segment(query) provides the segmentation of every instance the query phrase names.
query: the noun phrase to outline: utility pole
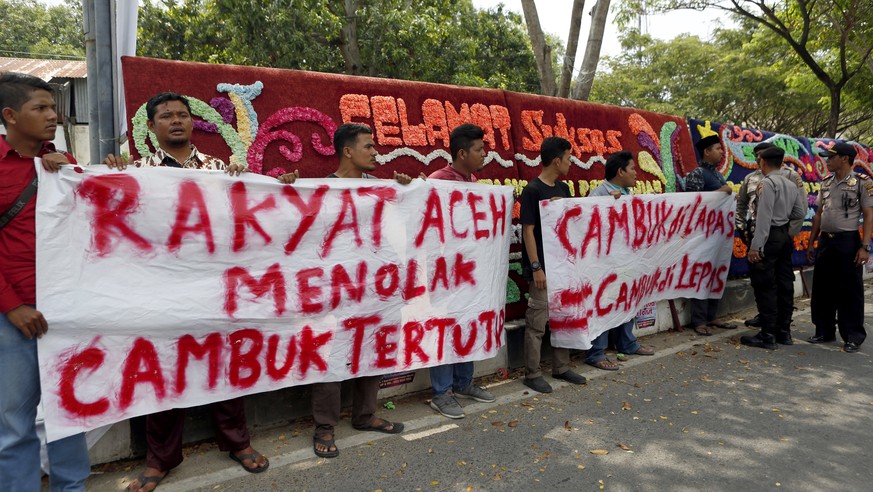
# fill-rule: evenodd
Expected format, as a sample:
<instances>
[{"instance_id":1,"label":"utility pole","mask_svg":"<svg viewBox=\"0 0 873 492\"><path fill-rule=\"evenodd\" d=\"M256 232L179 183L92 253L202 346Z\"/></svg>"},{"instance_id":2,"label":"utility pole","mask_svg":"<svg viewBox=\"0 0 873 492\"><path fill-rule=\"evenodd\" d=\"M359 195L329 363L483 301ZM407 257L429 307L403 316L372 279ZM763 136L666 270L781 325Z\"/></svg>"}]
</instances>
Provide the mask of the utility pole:
<instances>
[{"instance_id":1,"label":"utility pole","mask_svg":"<svg viewBox=\"0 0 873 492\"><path fill-rule=\"evenodd\" d=\"M115 68L114 44L115 18L115 0L83 0L83 6L89 109L90 163L100 163L107 153L117 154L119 146L116 123L115 90L116 80L114 76Z\"/></svg>"}]
</instances>

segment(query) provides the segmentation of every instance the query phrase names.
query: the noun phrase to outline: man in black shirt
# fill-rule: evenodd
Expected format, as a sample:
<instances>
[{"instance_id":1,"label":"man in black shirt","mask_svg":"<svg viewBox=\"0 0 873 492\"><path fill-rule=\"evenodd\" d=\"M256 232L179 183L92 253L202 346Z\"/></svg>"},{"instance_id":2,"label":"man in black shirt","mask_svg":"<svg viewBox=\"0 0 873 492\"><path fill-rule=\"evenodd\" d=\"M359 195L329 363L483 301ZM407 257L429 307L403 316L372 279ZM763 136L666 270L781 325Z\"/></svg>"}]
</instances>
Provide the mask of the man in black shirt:
<instances>
[{"instance_id":1,"label":"man in black shirt","mask_svg":"<svg viewBox=\"0 0 873 492\"><path fill-rule=\"evenodd\" d=\"M700 156L700 165L686 176L685 191L690 192L700 192L719 191L731 194L733 190L725 178L717 168L723 158L724 150L718 135L708 135L694 144ZM711 298L709 299L689 299L691 307L691 326L695 333L702 336L712 336L711 327L730 329L737 328L733 324L717 321L716 317L720 298Z\"/></svg>"},{"instance_id":2,"label":"man in black shirt","mask_svg":"<svg viewBox=\"0 0 873 492\"><path fill-rule=\"evenodd\" d=\"M549 318L545 271L542 263L544 258L539 203L543 200L552 200L571 197L568 185L557 180L569 173L571 145L568 140L558 137L548 137L541 143L541 162L543 167L541 173L524 188L520 200L520 218L523 236L522 261L525 277L529 282L529 292L524 349L525 365L525 375L524 384L533 390L543 393L549 393L553 390L550 385L542 376L540 368L542 338ZM552 376L576 384L586 384L586 378L569 370L569 349L552 347Z\"/></svg>"}]
</instances>

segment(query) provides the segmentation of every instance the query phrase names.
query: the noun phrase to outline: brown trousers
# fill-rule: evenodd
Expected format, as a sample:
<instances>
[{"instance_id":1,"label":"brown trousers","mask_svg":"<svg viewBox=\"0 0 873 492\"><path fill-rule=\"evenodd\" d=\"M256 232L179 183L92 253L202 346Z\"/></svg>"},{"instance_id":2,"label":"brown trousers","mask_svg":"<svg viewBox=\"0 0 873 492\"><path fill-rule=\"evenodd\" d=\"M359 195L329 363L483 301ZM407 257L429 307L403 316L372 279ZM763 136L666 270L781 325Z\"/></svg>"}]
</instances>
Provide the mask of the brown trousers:
<instances>
[{"instance_id":1,"label":"brown trousers","mask_svg":"<svg viewBox=\"0 0 873 492\"><path fill-rule=\"evenodd\" d=\"M542 373L540 368L542 341L545 331L546 325L549 320L548 299L547 290L537 288L531 280L529 292L528 308L526 312L526 326L524 340L525 377L529 379L540 377ZM569 369L570 356L569 349L552 347L552 375L562 374Z\"/></svg>"},{"instance_id":2,"label":"brown trousers","mask_svg":"<svg viewBox=\"0 0 873 492\"><path fill-rule=\"evenodd\" d=\"M146 416L147 466L163 471L168 471L176 467L183 461L182 450L183 429L185 418L185 408L176 408ZM246 423L244 398L237 398L230 400L210 404L216 438L220 450L238 452L250 446L250 437Z\"/></svg>"},{"instance_id":3,"label":"brown trousers","mask_svg":"<svg viewBox=\"0 0 873 492\"><path fill-rule=\"evenodd\" d=\"M313 418L316 426L315 435L320 436L333 432L340 419L341 405L341 382L313 383L311 403ZM377 403L377 397L381 376L367 376L352 380L354 394L353 399L351 425L356 428L369 426L374 417Z\"/></svg>"}]
</instances>

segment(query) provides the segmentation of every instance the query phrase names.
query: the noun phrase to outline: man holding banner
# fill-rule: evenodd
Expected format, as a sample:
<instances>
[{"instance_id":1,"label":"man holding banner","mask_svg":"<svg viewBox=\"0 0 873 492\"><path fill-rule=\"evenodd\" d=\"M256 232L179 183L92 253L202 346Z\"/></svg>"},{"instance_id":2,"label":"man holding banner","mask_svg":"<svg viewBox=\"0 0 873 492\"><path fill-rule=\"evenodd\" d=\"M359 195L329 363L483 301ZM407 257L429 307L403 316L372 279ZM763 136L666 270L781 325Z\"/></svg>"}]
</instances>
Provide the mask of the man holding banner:
<instances>
[{"instance_id":1,"label":"man holding banner","mask_svg":"<svg viewBox=\"0 0 873 492\"><path fill-rule=\"evenodd\" d=\"M456 398L470 399L488 403L496 401L495 397L485 390L473 383L474 363L470 361L431 367L429 371L433 394L430 406L445 417L458 419L466 417ZM449 165L430 174L429 179L435 179L473 183L477 181L473 172L479 170L483 167L486 154L484 144L484 131L478 126L467 123L457 127L450 133L450 149L452 153L452 161ZM451 388L452 394L448 393Z\"/></svg>"},{"instance_id":2,"label":"man holding banner","mask_svg":"<svg viewBox=\"0 0 873 492\"><path fill-rule=\"evenodd\" d=\"M242 165L226 165L221 159L199 152L191 142L193 123L189 102L184 96L170 91L155 95L147 101L146 107L149 129L156 135L159 146L151 156L144 156L135 163L136 167L170 167L209 170L221 170L238 175L246 169ZM130 483L129 489L133 492L147 492L155 489L167 474L183 462L182 449L183 431L186 411L183 407L146 415L146 437L147 447L146 468L141 475ZM269 460L252 447L246 419L244 397L209 404L220 451L228 451L228 456L250 473L261 473L269 467ZM128 163L126 157L109 154L102 162L110 168L125 169Z\"/></svg>"},{"instance_id":3,"label":"man holding banner","mask_svg":"<svg viewBox=\"0 0 873 492\"><path fill-rule=\"evenodd\" d=\"M375 171L377 152L371 129L363 124L348 123L338 127L333 136L334 147L339 158L339 168L327 178L379 179L365 171ZM340 454L335 442L335 427L339 424L341 409L341 394L342 380L313 384L311 400L312 413L316 428L313 438L313 450L316 455L323 458L333 458ZM392 422L375 416L381 376L366 376L356 378L351 381L354 390L351 423L356 430L368 430L394 434L402 432L404 425L398 422ZM408 184L413 179L405 174L394 172L394 179L401 184Z\"/></svg>"},{"instance_id":4,"label":"man holding banner","mask_svg":"<svg viewBox=\"0 0 873 492\"><path fill-rule=\"evenodd\" d=\"M544 253L539 203L544 200L556 200L570 197L569 186L558 180L569 173L570 166L571 144L565 139L558 137L548 137L543 140L540 150L541 163L543 167L541 173L524 188L520 200L520 221L522 225L522 262L525 277L529 283L529 294L524 344L525 372L524 384L535 391L542 393L552 393L552 387L543 377L540 369L542 340L549 318L549 306L546 275L543 264L545 257ZM570 370L569 366L570 358L569 349L552 347L552 374L554 378L565 380L574 384L586 384L586 378Z\"/></svg>"},{"instance_id":5,"label":"man holding banner","mask_svg":"<svg viewBox=\"0 0 873 492\"><path fill-rule=\"evenodd\" d=\"M75 163L70 154L57 154L51 143L55 136L57 125L56 107L51 87L41 79L25 74L7 72L0 75L0 120L6 128L6 136L0 136L0 269L0 355L0 486L5 490L19 491L40 490L40 444L35 427L37 409L40 399L39 361L37 354L37 339L46 336L49 325L42 313L36 309L36 203L37 184L35 160L53 155L52 165L44 159L43 164L48 172L57 172L61 163ZM47 448L50 465L50 484L53 491L84 491L90 468L85 435L80 433L49 443Z\"/></svg>"},{"instance_id":6,"label":"man holding banner","mask_svg":"<svg viewBox=\"0 0 873 492\"><path fill-rule=\"evenodd\" d=\"M807 205L805 199L798 191L797 185L781 171L785 151L775 146L762 150L757 159L764 178L758 184L756 205L752 208L752 218L756 224L748 255L751 266L750 275L761 322L761 330L756 336L744 336L739 340L745 345L773 350L777 348L777 343L788 345L793 344L790 332L792 317L794 291L793 287L794 275L791 260L793 244L789 231L789 221L804 217Z\"/></svg>"},{"instance_id":7,"label":"man holding banner","mask_svg":"<svg viewBox=\"0 0 873 492\"><path fill-rule=\"evenodd\" d=\"M654 350L649 347L642 347L633 333L635 318L631 319L615 328L605 331L592 341L592 347L586 353L586 363L599 369L610 371L619 370L619 365L609 360L604 353L608 345L610 334L615 334L617 351L625 354L642 355L654 355ZM595 189L590 193L590 197L603 196L612 196L617 199L623 196L631 194L631 189L636 185L636 166L634 162L632 153L628 151L620 151L610 156L607 160L605 166L605 180Z\"/></svg>"},{"instance_id":8,"label":"man holding banner","mask_svg":"<svg viewBox=\"0 0 873 492\"><path fill-rule=\"evenodd\" d=\"M717 168L723 157L724 152L718 135L714 134L700 139L694 145L700 156L700 165L686 176L685 192L699 192L720 191L731 195L732 189ZM730 329L735 328L733 324L717 322L716 317L720 298L690 299L691 309L691 325L696 334L703 336L712 336L711 327Z\"/></svg>"}]
</instances>

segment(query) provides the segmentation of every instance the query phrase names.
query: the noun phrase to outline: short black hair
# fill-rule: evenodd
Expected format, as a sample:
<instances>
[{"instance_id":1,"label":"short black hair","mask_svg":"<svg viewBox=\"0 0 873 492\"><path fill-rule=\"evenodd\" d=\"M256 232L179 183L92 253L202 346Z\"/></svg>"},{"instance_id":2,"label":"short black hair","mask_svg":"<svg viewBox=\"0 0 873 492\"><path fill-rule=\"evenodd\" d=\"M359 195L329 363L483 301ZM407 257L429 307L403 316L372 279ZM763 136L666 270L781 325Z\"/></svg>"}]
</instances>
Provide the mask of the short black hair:
<instances>
[{"instance_id":1,"label":"short black hair","mask_svg":"<svg viewBox=\"0 0 873 492\"><path fill-rule=\"evenodd\" d=\"M334 142L334 146L337 156L341 155L344 147L353 145L359 134L372 134L372 130L366 125L358 123L345 123L337 128L333 136Z\"/></svg>"},{"instance_id":2,"label":"short black hair","mask_svg":"<svg viewBox=\"0 0 873 492\"><path fill-rule=\"evenodd\" d=\"M616 177L620 169L626 169L632 160L634 155L630 151L624 150L613 154L606 160L605 167L605 179L608 181Z\"/></svg>"},{"instance_id":3,"label":"short black hair","mask_svg":"<svg viewBox=\"0 0 873 492\"><path fill-rule=\"evenodd\" d=\"M183 95L173 92L162 92L150 98L146 105L147 116L148 120L154 122L155 114L158 106L169 101L180 101L185 105L189 113L192 113L188 99Z\"/></svg>"},{"instance_id":4,"label":"short black hair","mask_svg":"<svg viewBox=\"0 0 873 492\"><path fill-rule=\"evenodd\" d=\"M4 72L0 74L0 120L5 126L6 122L2 115L2 109L8 107L18 112L31 97L32 92L36 90L44 90L53 94L52 87L40 78L27 74L15 72Z\"/></svg>"},{"instance_id":5,"label":"short black hair","mask_svg":"<svg viewBox=\"0 0 873 492\"><path fill-rule=\"evenodd\" d=\"M476 125L469 123L465 123L453 129L450 135L450 148L452 156L452 161L456 158L459 151L464 150L469 151L475 140L480 140L484 138L484 132L482 128Z\"/></svg>"},{"instance_id":6,"label":"short black hair","mask_svg":"<svg viewBox=\"0 0 873 492\"><path fill-rule=\"evenodd\" d=\"M571 143L566 139L559 137L549 137L544 139L540 147L540 156L543 167L549 166L555 158L560 158L567 151L572 149Z\"/></svg>"}]
</instances>

